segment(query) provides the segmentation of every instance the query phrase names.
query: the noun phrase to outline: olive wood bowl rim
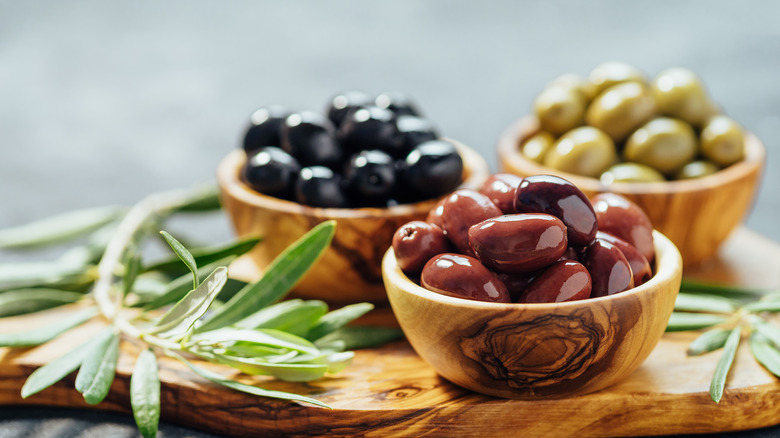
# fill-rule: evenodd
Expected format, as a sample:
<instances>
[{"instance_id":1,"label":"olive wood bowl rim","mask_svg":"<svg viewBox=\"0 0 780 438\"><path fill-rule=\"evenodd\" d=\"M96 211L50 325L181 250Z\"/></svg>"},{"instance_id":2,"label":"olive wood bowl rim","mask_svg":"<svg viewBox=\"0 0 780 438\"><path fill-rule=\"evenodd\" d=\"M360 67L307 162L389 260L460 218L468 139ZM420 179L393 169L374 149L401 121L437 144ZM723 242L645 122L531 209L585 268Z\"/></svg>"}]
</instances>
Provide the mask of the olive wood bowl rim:
<instances>
[{"instance_id":1,"label":"olive wood bowl rim","mask_svg":"<svg viewBox=\"0 0 780 438\"><path fill-rule=\"evenodd\" d=\"M219 185L226 194L250 206L291 214L320 218L345 219L392 217L406 216L430 210L442 197L433 198L418 202L382 208L374 207L344 208L325 208L308 206L292 201L277 198L254 191L240 179L240 169L245 163L247 158L243 149L235 149L222 159L217 168L217 180ZM487 179L490 173L486 160L478 152L455 140L443 138L454 144L463 161L465 178L461 182L457 188L477 186Z\"/></svg>"},{"instance_id":2,"label":"olive wood bowl rim","mask_svg":"<svg viewBox=\"0 0 780 438\"><path fill-rule=\"evenodd\" d=\"M737 181L763 167L766 160L766 150L762 141L750 131L744 131L745 156L742 160L718 171L714 174L692 179L660 182L617 182L610 184L603 184L599 179L560 171L535 162L524 157L520 151L519 146L523 141L539 131L539 122L535 116L529 115L516 120L500 135L497 146L499 158L502 166L527 170L529 175L552 173L570 181L583 190L594 192L611 192L629 194L662 194L692 192L714 189Z\"/></svg>"},{"instance_id":3,"label":"olive wood bowl rim","mask_svg":"<svg viewBox=\"0 0 780 438\"><path fill-rule=\"evenodd\" d=\"M388 249L383 258L382 265L382 271L385 281L397 287L395 288L386 287L389 295L392 289L399 290L406 294L414 295L429 302L458 308L479 309L498 311L514 309L555 310L573 309L584 306L597 305L607 302L616 302L629 299L633 296L658 290L668 289L665 285L673 284L675 278L682 272L682 257L676 246L665 235L654 229L653 235L656 254L655 261L656 268L655 273L651 279L641 285L625 291L611 295L580 300L555 303L496 303L459 298L438 293L425 288L408 278L399 267L392 246ZM393 308L394 312L403 311Z\"/></svg>"}]
</instances>

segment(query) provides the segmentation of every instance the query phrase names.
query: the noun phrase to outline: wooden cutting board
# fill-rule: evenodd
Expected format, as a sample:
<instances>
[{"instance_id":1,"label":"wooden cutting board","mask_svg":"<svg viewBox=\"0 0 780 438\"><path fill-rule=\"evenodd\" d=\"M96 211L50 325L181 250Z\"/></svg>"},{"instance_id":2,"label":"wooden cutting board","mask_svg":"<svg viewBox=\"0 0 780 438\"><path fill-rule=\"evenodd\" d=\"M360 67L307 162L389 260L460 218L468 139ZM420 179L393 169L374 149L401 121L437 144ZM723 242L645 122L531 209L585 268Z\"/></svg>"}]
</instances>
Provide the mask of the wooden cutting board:
<instances>
[{"instance_id":1,"label":"wooden cutting board","mask_svg":"<svg viewBox=\"0 0 780 438\"><path fill-rule=\"evenodd\" d=\"M225 389L196 376L174 359L160 358L162 389L162 417L168 421L223 435L279 435L290 436L345 435L384 436L391 434L442 436L631 436L747 430L780 423L780 382L754 362L745 344L740 348L721 404L712 403L708 394L709 382L720 352L693 358L685 357L686 346L696 335L691 333L666 334L645 363L626 380L606 390L580 397L558 400L534 401L506 400L483 396L458 387L441 378L403 341L358 352L352 365L337 375L306 384L247 378L247 383L258 383L267 388L292 391L312 396L334 407L330 410L294 403L264 399ZM87 333L92 333L102 323L95 321L70 332L50 344L30 349L0 349L0 404L25 404L88 407L73 387L75 375L23 401L19 392L27 376L37 367L80 343ZM746 229L739 229L724 246L716 260L685 275L709 281L767 288L780 288L780 246ZM139 345L124 341L116 379L106 400L93 408L129 412L129 378ZM0 321L0 332L22 330L40 318L57 318L62 309ZM388 309L378 309L370 319L384 323L393 319ZM203 364L216 372L233 374L228 368Z\"/></svg>"}]
</instances>

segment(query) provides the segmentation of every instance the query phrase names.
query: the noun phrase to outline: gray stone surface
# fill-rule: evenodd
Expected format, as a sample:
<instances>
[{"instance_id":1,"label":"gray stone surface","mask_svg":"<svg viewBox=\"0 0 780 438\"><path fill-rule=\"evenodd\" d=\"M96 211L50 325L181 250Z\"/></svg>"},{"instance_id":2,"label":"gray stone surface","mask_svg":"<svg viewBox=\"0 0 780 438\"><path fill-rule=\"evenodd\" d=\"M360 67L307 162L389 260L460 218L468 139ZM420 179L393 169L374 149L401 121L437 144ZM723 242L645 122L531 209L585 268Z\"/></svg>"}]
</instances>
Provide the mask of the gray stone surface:
<instances>
[{"instance_id":1,"label":"gray stone surface","mask_svg":"<svg viewBox=\"0 0 780 438\"><path fill-rule=\"evenodd\" d=\"M278 102L297 109L320 109L332 92L357 88L373 93L394 89L411 93L445 134L477 148L496 170L495 141L502 130L529 110L531 99L549 79L563 72L587 73L595 64L612 59L630 62L653 74L669 66L687 66L702 75L715 99L736 119L764 140L770 153L761 191L747 225L779 242L776 217L780 209L778 148L780 144L780 27L776 26L780 3L768 1L680 1L628 2L609 1L483 2L435 0L302 2L239 1L223 2L171 0L163 2L46 1L30 2L0 0L0 228L70 209L114 203L129 204L152 192L189 185L212 178L218 161L238 144L249 113L257 106ZM44 429L29 429L53 410L0 408L0 436L130 436L126 423L108 414L81 415L75 422L44 421ZM222 218L198 225L217 241L231 234ZM165 436L189 436L179 428ZM71 412L52 414L67 419Z\"/></svg>"}]
</instances>

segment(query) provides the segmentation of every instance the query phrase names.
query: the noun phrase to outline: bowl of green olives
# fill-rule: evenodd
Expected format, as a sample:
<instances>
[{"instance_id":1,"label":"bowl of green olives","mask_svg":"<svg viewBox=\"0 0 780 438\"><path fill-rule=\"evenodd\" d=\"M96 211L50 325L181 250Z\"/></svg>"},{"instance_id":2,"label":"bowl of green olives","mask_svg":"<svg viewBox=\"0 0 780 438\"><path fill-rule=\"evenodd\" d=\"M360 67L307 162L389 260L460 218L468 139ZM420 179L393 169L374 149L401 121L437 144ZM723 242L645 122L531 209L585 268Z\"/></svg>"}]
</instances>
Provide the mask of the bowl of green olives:
<instances>
[{"instance_id":1,"label":"bowl of green olives","mask_svg":"<svg viewBox=\"0 0 780 438\"><path fill-rule=\"evenodd\" d=\"M550 82L533 102L533 114L520 118L502 133L497 144L500 170L522 176L551 173L567 178L589 195L611 191L625 196L645 209L654 226L678 246L686 266L696 265L715 256L720 245L746 217L759 187L766 155L763 142L719 110L698 75L684 68L665 69L652 78L633 66L618 61L598 65L587 77L566 74Z\"/></svg>"},{"instance_id":2,"label":"bowl of green olives","mask_svg":"<svg viewBox=\"0 0 780 438\"><path fill-rule=\"evenodd\" d=\"M282 251L316 225L329 219L337 222L333 241L323 255L294 288L293 295L341 304L363 301L381 303L387 300L381 277L381 257L390 245L393 232L405 222L423 218L441 197L460 187L478 187L489 175L487 163L476 151L458 142L441 136L407 95L386 92L374 97L355 91L335 95L327 104L324 113L309 111L290 111L279 106L266 106L253 113L241 147L228 154L217 167L217 180L221 190L221 201L238 236L259 236L263 239L248 255L260 272Z\"/></svg>"},{"instance_id":3,"label":"bowl of green olives","mask_svg":"<svg viewBox=\"0 0 780 438\"><path fill-rule=\"evenodd\" d=\"M572 183L554 175L535 175L523 178L508 174L492 175L479 190L458 189L446 198L422 221L412 221L398 229L383 260L382 271L389 300L396 319L415 351L443 377L458 385L483 394L512 399L553 399L582 395L608 387L629 375L644 361L662 337L680 285L682 270L681 255L673 243L661 233L652 229L646 214L634 203L615 193L600 194L590 199Z\"/></svg>"}]
</instances>

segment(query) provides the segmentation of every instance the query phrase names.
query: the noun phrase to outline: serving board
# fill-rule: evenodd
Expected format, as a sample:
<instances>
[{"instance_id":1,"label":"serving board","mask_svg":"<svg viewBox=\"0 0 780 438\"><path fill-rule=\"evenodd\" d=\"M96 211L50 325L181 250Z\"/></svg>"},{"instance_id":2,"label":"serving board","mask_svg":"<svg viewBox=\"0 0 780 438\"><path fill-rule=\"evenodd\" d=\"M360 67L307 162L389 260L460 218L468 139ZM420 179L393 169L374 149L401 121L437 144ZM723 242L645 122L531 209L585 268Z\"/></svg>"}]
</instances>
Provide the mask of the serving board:
<instances>
[{"instance_id":1,"label":"serving board","mask_svg":"<svg viewBox=\"0 0 780 438\"><path fill-rule=\"evenodd\" d=\"M337 375L308 383L285 383L269 379L245 377L244 381L268 388L303 393L331 405L332 410L302 404L260 398L219 387L195 375L175 360L160 357L162 416L167 421L223 435L304 436L339 435L386 436L392 434L439 436L632 436L748 430L780 423L780 381L754 362L745 342L739 349L720 405L709 400L709 383L720 353L716 352L698 357L686 357L685 349L696 333L667 333L645 363L627 379L610 388L584 396L559 400L525 401L497 399L464 390L441 378L413 352L407 341L398 341L379 348L358 351L352 365ZM34 369L79 344L103 323L97 320L66 333L50 344L28 349L0 349L0 404L89 407L73 388L75 374L24 401L19 394L24 381ZM713 282L767 288L780 288L780 246L744 228L737 230L723 246L718 257L705 265L686 271L686 276ZM123 341L116 379L106 400L93 408L129 413L129 379L140 345ZM0 332L20 331L41 320L58 318L67 307L0 321ZM389 308L375 310L366 321L385 324L393 322ZM200 364L219 373L238 376L226 367Z\"/></svg>"}]
</instances>

